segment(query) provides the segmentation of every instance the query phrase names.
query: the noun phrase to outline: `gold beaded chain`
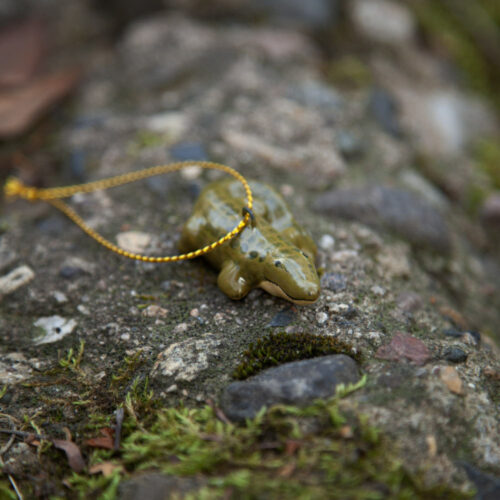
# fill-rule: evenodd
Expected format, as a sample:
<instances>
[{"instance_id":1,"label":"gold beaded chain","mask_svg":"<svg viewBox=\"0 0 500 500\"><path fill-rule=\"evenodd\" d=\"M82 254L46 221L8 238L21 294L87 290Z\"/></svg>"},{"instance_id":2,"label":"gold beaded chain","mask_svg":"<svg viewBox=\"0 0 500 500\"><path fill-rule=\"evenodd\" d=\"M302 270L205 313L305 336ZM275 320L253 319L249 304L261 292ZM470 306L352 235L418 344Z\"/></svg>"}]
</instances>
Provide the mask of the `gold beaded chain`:
<instances>
[{"instance_id":1,"label":"gold beaded chain","mask_svg":"<svg viewBox=\"0 0 500 500\"><path fill-rule=\"evenodd\" d=\"M86 233L104 247L118 254L128 258L146 262L158 263L173 262L196 258L213 250L238 235L253 217L252 213L253 199L252 193L248 183L244 177L231 167L221 164L205 161L184 161L170 164L154 166L149 168L83 184L52 188L42 189L26 186L17 178L9 178L4 187L4 191L7 197L19 197L32 201L46 201L62 212ZM178 255L157 257L138 254L130 252L115 245L88 226L78 214L60 199L72 196L77 193L87 193L98 190L102 190L130 183L150 177L180 170L189 166L198 166L202 168L219 170L231 175L239 181L245 189L247 205L242 207L242 218L236 227L214 242L194 251Z\"/></svg>"}]
</instances>

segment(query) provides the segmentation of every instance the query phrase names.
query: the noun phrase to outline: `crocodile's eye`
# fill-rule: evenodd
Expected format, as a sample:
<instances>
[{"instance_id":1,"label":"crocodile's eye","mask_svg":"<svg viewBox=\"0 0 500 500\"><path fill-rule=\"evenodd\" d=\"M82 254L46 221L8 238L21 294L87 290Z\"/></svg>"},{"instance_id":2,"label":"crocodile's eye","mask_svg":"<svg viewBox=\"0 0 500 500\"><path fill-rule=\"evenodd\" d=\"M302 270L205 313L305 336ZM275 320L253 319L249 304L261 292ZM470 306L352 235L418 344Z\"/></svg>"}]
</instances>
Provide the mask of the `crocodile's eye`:
<instances>
[{"instance_id":1,"label":"crocodile's eye","mask_svg":"<svg viewBox=\"0 0 500 500\"><path fill-rule=\"evenodd\" d=\"M275 266L279 268L282 267L283 267L281 261L277 260L274 263Z\"/></svg>"}]
</instances>

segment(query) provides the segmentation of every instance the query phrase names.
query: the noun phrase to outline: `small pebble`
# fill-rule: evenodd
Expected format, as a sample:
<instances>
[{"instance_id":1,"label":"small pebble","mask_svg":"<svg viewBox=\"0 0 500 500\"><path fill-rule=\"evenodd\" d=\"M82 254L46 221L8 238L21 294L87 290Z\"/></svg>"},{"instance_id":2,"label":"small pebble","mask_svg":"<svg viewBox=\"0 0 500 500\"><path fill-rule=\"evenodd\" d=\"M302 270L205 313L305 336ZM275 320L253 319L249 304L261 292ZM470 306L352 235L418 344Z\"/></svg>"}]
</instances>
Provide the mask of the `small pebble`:
<instances>
[{"instance_id":1,"label":"small pebble","mask_svg":"<svg viewBox=\"0 0 500 500\"><path fill-rule=\"evenodd\" d=\"M72 332L78 324L74 319L68 319L55 315L55 316L39 318L33 325L42 331L41 335L34 339L34 343L37 345L56 342L60 340Z\"/></svg>"},{"instance_id":2,"label":"small pebble","mask_svg":"<svg viewBox=\"0 0 500 500\"><path fill-rule=\"evenodd\" d=\"M66 295L62 292L58 291L54 291L52 294L53 298L55 299L58 304L62 304L68 302L68 299Z\"/></svg>"},{"instance_id":3,"label":"small pebble","mask_svg":"<svg viewBox=\"0 0 500 500\"><path fill-rule=\"evenodd\" d=\"M198 317L200 313L199 314L199 309L197 308L193 308L190 312L190 316L194 317Z\"/></svg>"},{"instance_id":4,"label":"small pebble","mask_svg":"<svg viewBox=\"0 0 500 500\"><path fill-rule=\"evenodd\" d=\"M321 278L321 284L322 288L328 289L336 293L340 292L346 289L347 284L346 279L342 274L336 273L325 273Z\"/></svg>"},{"instance_id":5,"label":"small pebble","mask_svg":"<svg viewBox=\"0 0 500 500\"><path fill-rule=\"evenodd\" d=\"M373 293L379 296L384 296L386 292L386 290L382 287L378 285L375 285L371 287L372 294Z\"/></svg>"},{"instance_id":6,"label":"small pebble","mask_svg":"<svg viewBox=\"0 0 500 500\"><path fill-rule=\"evenodd\" d=\"M445 351L442 357L448 361L455 363L461 363L466 361L468 356L468 354L460 348L455 346L451 346L445 350Z\"/></svg>"},{"instance_id":7,"label":"small pebble","mask_svg":"<svg viewBox=\"0 0 500 500\"><path fill-rule=\"evenodd\" d=\"M322 235L319 241L319 246L324 250L329 250L333 249L335 242L334 238L331 235L325 234L323 235Z\"/></svg>"},{"instance_id":8,"label":"small pebble","mask_svg":"<svg viewBox=\"0 0 500 500\"><path fill-rule=\"evenodd\" d=\"M187 331L188 330L188 326L187 323L181 323L177 325L176 326L173 331L175 332L173 333L183 333Z\"/></svg>"},{"instance_id":9,"label":"small pebble","mask_svg":"<svg viewBox=\"0 0 500 500\"><path fill-rule=\"evenodd\" d=\"M272 327L283 327L288 326L291 322L295 320L296 314L291 307L286 307L276 314L270 321L267 326Z\"/></svg>"},{"instance_id":10,"label":"small pebble","mask_svg":"<svg viewBox=\"0 0 500 500\"><path fill-rule=\"evenodd\" d=\"M123 232L117 234L116 238L118 246L130 252L137 253L143 253L148 247L151 243L152 239L151 235L143 232L135 231L129 231Z\"/></svg>"},{"instance_id":11,"label":"small pebble","mask_svg":"<svg viewBox=\"0 0 500 500\"><path fill-rule=\"evenodd\" d=\"M168 310L154 304L152 304L145 308L142 312L143 316L152 317L166 317L168 313Z\"/></svg>"},{"instance_id":12,"label":"small pebble","mask_svg":"<svg viewBox=\"0 0 500 500\"><path fill-rule=\"evenodd\" d=\"M316 314L316 319L318 324L321 325L325 324L327 322L328 318L328 314L324 312L320 312Z\"/></svg>"},{"instance_id":13,"label":"small pebble","mask_svg":"<svg viewBox=\"0 0 500 500\"><path fill-rule=\"evenodd\" d=\"M77 306L78 313L79 312L84 315L90 315L90 312L88 308L82 304L81 304Z\"/></svg>"}]
</instances>

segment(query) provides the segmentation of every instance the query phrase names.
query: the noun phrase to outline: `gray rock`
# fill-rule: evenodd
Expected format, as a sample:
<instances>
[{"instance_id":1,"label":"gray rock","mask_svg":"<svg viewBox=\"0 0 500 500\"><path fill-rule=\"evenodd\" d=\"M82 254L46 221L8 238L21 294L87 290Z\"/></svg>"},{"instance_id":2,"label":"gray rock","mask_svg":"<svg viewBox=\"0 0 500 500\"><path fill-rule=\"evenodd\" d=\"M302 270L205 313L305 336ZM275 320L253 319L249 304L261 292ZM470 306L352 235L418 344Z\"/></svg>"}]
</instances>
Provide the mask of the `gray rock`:
<instances>
[{"instance_id":1,"label":"gray rock","mask_svg":"<svg viewBox=\"0 0 500 500\"><path fill-rule=\"evenodd\" d=\"M326 288L336 293L340 292L346 289L347 285L346 279L344 275L337 273L328 272L324 274L321 278L321 287Z\"/></svg>"},{"instance_id":2,"label":"gray rock","mask_svg":"<svg viewBox=\"0 0 500 500\"><path fill-rule=\"evenodd\" d=\"M468 355L464 350L460 348L455 346L451 346L445 350L445 351L442 357L448 361L455 363L461 363L466 361L468 356Z\"/></svg>"},{"instance_id":3,"label":"gray rock","mask_svg":"<svg viewBox=\"0 0 500 500\"><path fill-rule=\"evenodd\" d=\"M447 225L441 214L418 197L408 191L380 186L335 190L326 193L318 198L314 206L317 211L354 220L393 232L415 245L428 247L442 253L449 252L451 245L451 236Z\"/></svg>"},{"instance_id":4,"label":"gray rock","mask_svg":"<svg viewBox=\"0 0 500 500\"><path fill-rule=\"evenodd\" d=\"M277 404L285 404L304 405L318 398L327 398L334 395L338 384L356 383L360 377L357 364L351 357L340 354L288 363L265 371L245 381L232 383L224 391L221 404L225 414L232 420L239 421L254 417L263 406L268 407Z\"/></svg>"},{"instance_id":5,"label":"gray rock","mask_svg":"<svg viewBox=\"0 0 500 500\"><path fill-rule=\"evenodd\" d=\"M413 15L409 9L397 2L386 0L354 0L353 2L349 2L351 18L355 28L361 35L372 41L397 45L411 43L415 37L416 29L416 24Z\"/></svg>"},{"instance_id":6,"label":"gray rock","mask_svg":"<svg viewBox=\"0 0 500 500\"><path fill-rule=\"evenodd\" d=\"M399 138L403 135L398 116L398 107L396 102L392 96L385 90L380 88L374 88L371 94L369 104L369 110L371 114L377 121L384 131L393 136Z\"/></svg>"},{"instance_id":7,"label":"gray rock","mask_svg":"<svg viewBox=\"0 0 500 500\"><path fill-rule=\"evenodd\" d=\"M349 132L345 130L341 130L337 133L336 142L338 147L342 155L347 159L352 159L357 157L361 155L364 146L361 140L358 136L353 133Z\"/></svg>"},{"instance_id":8,"label":"gray rock","mask_svg":"<svg viewBox=\"0 0 500 500\"><path fill-rule=\"evenodd\" d=\"M186 161L193 160L203 161L209 159L203 144L198 142L183 142L175 145L170 148L170 152L172 157L175 161Z\"/></svg>"},{"instance_id":9,"label":"gray rock","mask_svg":"<svg viewBox=\"0 0 500 500\"><path fill-rule=\"evenodd\" d=\"M471 465L465 462L462 463L462 464L469 478L474 484L477 490L475 500L497 500L500 496L500 478L483 472Z\"/></svg>"},{"instance_id":10,"label":"gray rock","mask_svg":"<svg viewBox=\"0 0 500 500\"><path fill-rule=\"evenodd\" d=\"M272 327L282 327L287 326L296 319L296 314L291 307L285 307L273 317L267 326Z\"/></svg>"}]
</instances>

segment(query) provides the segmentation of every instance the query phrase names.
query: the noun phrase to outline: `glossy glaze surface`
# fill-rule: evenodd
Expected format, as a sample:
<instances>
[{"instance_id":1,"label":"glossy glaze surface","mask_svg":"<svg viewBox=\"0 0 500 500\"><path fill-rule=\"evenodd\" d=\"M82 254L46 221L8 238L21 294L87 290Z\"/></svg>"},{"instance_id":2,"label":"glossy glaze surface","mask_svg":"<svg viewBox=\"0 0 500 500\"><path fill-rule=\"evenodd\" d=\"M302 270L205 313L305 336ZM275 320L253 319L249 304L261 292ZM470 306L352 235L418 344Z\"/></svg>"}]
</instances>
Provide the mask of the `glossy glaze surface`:
<instances>
[{"instance_id":1,"label":"glossy glaze surface","mask_svg":"<svg viewBox=\"0 0 500 500\"><path fill-rule=\"evenodd\" d=\"M267 185L255 181L250 183L254 198L255 224L247 226L239 236L204 256L219 272L218 285L221 290L232 299L242 299L252 288L260 287L272 294L298 304L306 304L314 302L320 294L319 280L314 263L316 245L304 229L295 221L284 200L277 192ZM242 185L236 180L227 179L211 183L202 191L191 216L183 228L180 246L182 252L192 251L214 241L237 225L245 199Z\"/></svg>"}]
</instances>

